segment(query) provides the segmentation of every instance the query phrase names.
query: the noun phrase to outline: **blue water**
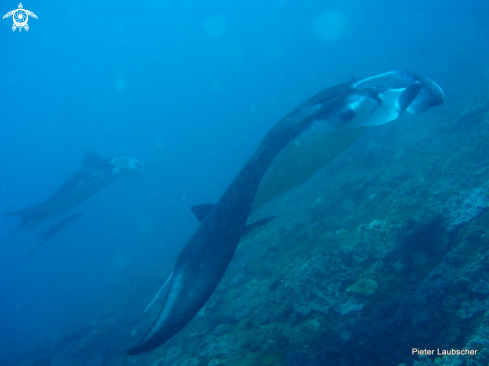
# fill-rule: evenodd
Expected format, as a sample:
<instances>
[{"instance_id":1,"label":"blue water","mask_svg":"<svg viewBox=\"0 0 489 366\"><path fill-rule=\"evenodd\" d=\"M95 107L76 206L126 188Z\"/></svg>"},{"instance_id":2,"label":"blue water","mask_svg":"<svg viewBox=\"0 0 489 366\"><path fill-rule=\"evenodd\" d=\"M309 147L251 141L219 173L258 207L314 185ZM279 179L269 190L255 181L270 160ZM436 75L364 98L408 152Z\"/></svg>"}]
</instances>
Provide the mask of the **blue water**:
<instances>
[{"instance_id":1,"label":"blue water","mask_svg":"<svg viewBox=\"0 0 489 366\"><path fill-rule=\"evenodd\" d=\"M85 149L105 158L124 155L138 158L146 171L142 178L117 180L72 211L86 214L39 250L35 257L27 257L28 241L57 220L46 221L33 232L19 231L0 247L0 363L22 352L26 347L73 324L82 322L83 317L103 305L130 281L156 268L171 268L177 254L198 225L188 207L217 200L267 130L298 103L324 88L350 79L351 75L361 77L394 69L409 69L423 74L443 85L487 64L489 3L482 1L311 1L274 0L270 1L27 1L22 4L40 18L29 18L29 31L12 31L12 17L0 21L0 212L8 212L38 204L78 169ZM0 238L18 225L20 219L3 215L0 219ZM0 15L17 8L17 1L1 1Z\"/></svg>"}]
</instances>

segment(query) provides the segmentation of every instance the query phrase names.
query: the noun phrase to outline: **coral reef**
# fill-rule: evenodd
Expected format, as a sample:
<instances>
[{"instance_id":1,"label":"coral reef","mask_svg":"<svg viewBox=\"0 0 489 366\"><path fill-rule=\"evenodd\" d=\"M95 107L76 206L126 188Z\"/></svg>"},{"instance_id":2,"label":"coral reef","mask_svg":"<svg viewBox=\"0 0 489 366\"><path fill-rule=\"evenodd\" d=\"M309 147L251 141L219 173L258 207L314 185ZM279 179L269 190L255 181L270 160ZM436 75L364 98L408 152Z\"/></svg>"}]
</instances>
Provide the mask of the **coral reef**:
<instances>
[{"instance_id":1,"label":"coral reef","mask_svg":"<svg viewBox=\"0 0 489 366\"><path fill-rule=\"evenodd\" d=\"M448 198L445 204L443 213L446 219L447 231L453 230L454 228L471 220L481 213L481 211L489 205L489 197L488 193L489 185L489 181L487 181L479 188L475 188L469 191L461 191L459 195Z\"/></svg>"},{"instance_id":2,"label":"coral reef","mask_svg":"<svg viewBox=\"0 0 489 366\"><path fill-rule=\"evenodd\" d=\"M352 271L344 266L339 258L322 256L319 255L312 258L301 266L294 269L284 280L284 285L289 297L292 299L294 310L303 315L307 315L313 310L325 313L332 307L336 307L343 301L342 290L341 292L342 283L352 277Z\"/></svg>"},{"instance_id":3,"label":"coral reef","mask_svg":"<svg viewBox=\"0 0 489 366\"><path fill-rule=\"evenodd\" d=\"M359 279L358 281L348 287L346 291L349 292L355 292L362 295L367 296L373 295L376 291L378 287L378 283L376 281L367 279Z\"/></svg>"},{"instance_id":4,"label":"coral reef","mask_svg":"<svg viewBox=\"0 0 489 366\"><path fill-rule=\"evenodd\" d=\"M377 220L373 220L369 225L360 225L355 233L348 233L346 230L342 229L336 232L338 238L341 242L340 245L340 249L343 253L352 255L357 262L362 262L366 260L371 256L377 259L383 258L395 248L397 244L391 228L387 225L385 221Z\"/></svg>"}]
</instances>

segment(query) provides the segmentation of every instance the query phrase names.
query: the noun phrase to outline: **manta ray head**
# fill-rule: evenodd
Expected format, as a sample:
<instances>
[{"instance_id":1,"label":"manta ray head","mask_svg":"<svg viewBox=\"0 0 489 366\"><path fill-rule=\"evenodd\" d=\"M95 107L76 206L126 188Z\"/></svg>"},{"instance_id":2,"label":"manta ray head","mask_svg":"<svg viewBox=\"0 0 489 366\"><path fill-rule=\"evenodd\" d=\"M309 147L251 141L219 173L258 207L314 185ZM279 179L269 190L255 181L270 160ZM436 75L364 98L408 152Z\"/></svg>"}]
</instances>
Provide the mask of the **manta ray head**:
<instances>
[{"instance_id":1,"label":"manta ray head","mask_svg":"<svg viewBox=\"0 0 489 366\"><path fill-rule=\"evenodd\" d=\"M121 177L140 177L143 173L143 168L141 163L137 159L128 157L118 157L113 159L109 162L114 168L117 175Z\"/></svg>"}]
</instances>

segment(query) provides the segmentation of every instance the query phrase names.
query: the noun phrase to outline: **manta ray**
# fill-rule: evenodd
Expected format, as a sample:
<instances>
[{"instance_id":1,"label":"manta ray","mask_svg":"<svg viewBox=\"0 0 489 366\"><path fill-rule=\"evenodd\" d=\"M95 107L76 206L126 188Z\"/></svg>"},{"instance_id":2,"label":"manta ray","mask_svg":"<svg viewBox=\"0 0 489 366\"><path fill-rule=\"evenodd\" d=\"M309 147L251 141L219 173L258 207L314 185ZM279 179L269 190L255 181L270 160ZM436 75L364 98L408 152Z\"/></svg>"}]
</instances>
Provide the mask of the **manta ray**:
<instances>
[{"instance_id":1,"label":"manta ray","mask_svg":"<svg viewBox=\"0 0 489 366\"><path fill-rule=\"evenodd\" d=\"M33 256L39 247L40 247L50 240L55 236L67 226L77 221L84 213L76 213L78 214L73 214L63 219L59 222L52 225L46 230L39 235L35 240L39 240L37 244L34 248L29 251L28 255ZM29 243L33 241L31 240Z\"/></svg>"},{"instance_id":2,"label":"manta ray","mask_svg":"<svg viewBox=\"0 0 489 366\"><path fill-rule=\"evenodd\" d=\"M133 158L123 157L104 159L93 153L85 151L83 161L80 170L54 191L44 202L32 207L8 213L3 214L22 217L22 223L9 233L0 243L4 241L20 228L27 230L32 230L43 221L56 216L69 210L87 199L104 188L118 177L137 177L142 175L142 164L137 160Z\"/></svg>"},{"instance_id":3,"label":"manta ray","mask_svg":"<svg viewBox=\"0 0 489 366\"><path fill-rule=\"evenodd\" d=\"M212 206L205 205L205 215L200 211L200 225L178 256L163 305L153 325L138 343L127 351L129 355L136 355L150 351L162 345L180 331L197 313L205 304L218 285L232 259L241 237L247 231L246 224L249 215L270 199L299 184L345 149L371 126L384 124L394 120L406 111L417 114L444 102L443 91L436 83L418 73L407 71L393 71L344 83L325 90L308 99L279 121L265 136L255 151L216 204ZM303 173L295 175L287 171L298 165ZM302 160L297 153L305 153L306 158ZM282 168L284 161L287 169Z\"/></svg>"}]
</instances>

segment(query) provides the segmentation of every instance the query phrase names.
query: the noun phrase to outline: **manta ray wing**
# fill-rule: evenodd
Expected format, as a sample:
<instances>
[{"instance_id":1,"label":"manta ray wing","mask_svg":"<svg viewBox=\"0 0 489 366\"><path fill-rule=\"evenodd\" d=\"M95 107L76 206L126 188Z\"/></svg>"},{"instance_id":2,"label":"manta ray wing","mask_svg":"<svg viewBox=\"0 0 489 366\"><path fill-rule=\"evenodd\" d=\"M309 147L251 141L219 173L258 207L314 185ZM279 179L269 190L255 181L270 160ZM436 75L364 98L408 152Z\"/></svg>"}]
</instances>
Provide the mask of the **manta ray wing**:
<instances>
[{"instance_id":1,"label":"manta ray wing","mask_svg":"<svg viewBox=\"0 0 489 366\"><path fill-rule=\"evenodd\" d=\"M252 213L255 212L266 203L284 193L298 186L335 158L361 136L368 128L366 127L359 127L357 128L339 131L335 134L324 134L311 132L305 134L287 145L275 159L266 173L260 184L259 189L253 202Z\"/></svg>"},{"instance_id":2,"label":"manta ray wing","mask_svg":"<svg viewBox=\"0 0 489 366\"><path fill-rule=\"evenodd\" d=\"M84 213L78 213L68 216L68 217L53 225L38 236L38 243L34 248L29 251L28 255L33 256L37 249L46 243L50 240L60 232L67 226L73 223L79 219Z\"/></svg>"},{"instance_id":3,"label":"manta ray wing","mask_svg":"<svg viewBox=\"0 0 489 366\"><path fill-rule=\"evenodd\" d=\"M79 171L72 176L65 182L61 185L48 197L47 201L55 199L64 195L68 192L79 187L84 184L85 184L91 180L97 179L100 175L104 173L106 169L110 169L111 167L109 160L104 160L94 153L87 151L85 151L81 167Z\"/></svg>"}]
</instances>

